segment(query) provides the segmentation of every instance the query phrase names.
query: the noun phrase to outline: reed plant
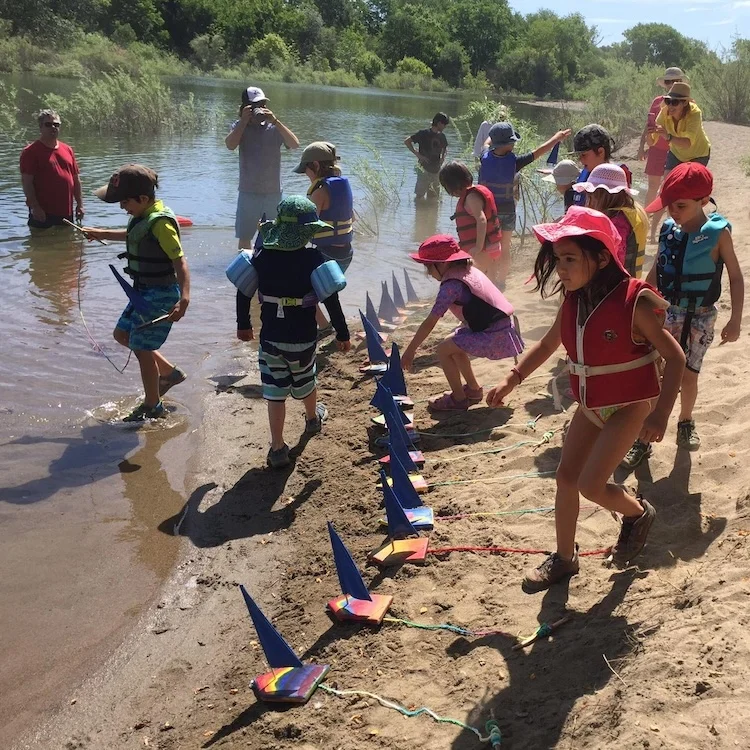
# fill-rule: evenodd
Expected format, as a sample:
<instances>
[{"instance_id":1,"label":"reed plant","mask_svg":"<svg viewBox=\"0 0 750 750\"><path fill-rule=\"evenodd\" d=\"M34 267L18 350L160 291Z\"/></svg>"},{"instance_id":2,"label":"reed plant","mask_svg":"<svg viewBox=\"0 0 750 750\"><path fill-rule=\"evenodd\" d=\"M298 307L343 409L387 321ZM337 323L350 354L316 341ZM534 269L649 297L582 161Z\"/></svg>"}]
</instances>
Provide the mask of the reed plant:
<instances>
[{"instance_id":1,"label":"reed plant","mask_svg":"<svg viewBox=\"0 0 750 750\"><path fill-rule=\"evenodd\" d=\"M121 70L111 73L106 73L96 79L84 79L70 97L50 94L44 98L48 105L58 111L71 128L106 133L150 134L201 131L213 126L216 114L196 105L192 93L178 96L154 74L149 73L134 77Z\"/></svg>"}]
</instances>

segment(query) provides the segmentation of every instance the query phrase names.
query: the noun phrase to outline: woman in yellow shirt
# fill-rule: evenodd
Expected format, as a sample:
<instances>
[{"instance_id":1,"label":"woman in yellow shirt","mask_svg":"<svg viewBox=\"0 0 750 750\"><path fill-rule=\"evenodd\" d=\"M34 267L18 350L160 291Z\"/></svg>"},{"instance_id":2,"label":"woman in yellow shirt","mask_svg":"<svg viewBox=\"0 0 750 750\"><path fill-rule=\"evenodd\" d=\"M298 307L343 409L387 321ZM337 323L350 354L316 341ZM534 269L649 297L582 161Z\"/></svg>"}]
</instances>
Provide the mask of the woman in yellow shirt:
<instances>
[{"instance_id":1,"label":"woman in yellow shirt","mask_svg":"<svg viewBox=\"0 0 750 750\"><path fill-rule=\"evenodd\" d=\"M665 174L683 162L697 162L707 166L710 156L710 143L703 128L701 110L690 97L691 90L690 85L684 82L679 82L673 84L663 101L663 105L656 119L656 130L664 135L669 143L669 151L665 167Z\"/></svg>"}]
</instances>

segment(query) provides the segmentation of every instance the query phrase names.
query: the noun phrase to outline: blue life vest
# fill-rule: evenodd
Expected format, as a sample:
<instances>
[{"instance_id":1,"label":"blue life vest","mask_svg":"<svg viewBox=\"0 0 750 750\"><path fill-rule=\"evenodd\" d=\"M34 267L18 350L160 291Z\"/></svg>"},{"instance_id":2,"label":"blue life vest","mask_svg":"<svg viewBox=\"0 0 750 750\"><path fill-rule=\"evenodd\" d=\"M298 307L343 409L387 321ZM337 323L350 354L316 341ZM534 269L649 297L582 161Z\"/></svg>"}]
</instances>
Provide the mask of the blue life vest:
<instances>
[{"instance_id":1,"label":"blue life vest","mask_svg":"<svg viewBox=\"0 0 750 750\"><path fill-rule=\"evenodd\" d=\"M316 233L311 242L314 246L321 247L334 245L341 246L351 244L353 232L353 197L350 183L347 177L329 177L320 181L327 186L329 193L329 208L320 213L320 219L331 225L332 229L323 229ZM319 183L318 182L308 194L312 193Z\"/></svg>"},{"instance_id":2,"label":"blue life vest","mask_svg":"<svg viewBox=\"0 0 750 750\"><path fill-rule=\"evenodd\" d=\"M512 151L500 157L495 155L492 150L488 150L482 156L480 162L479 183L489 188L493 193L498 211L504 206L511 204L515 205L513 188L516 174L516 156Z\"/></svg>"},{"instance_id":3,"label":"blue life vest","mask_svg":"<svg viewBox=\"0 0 750 750\"><path fill-rule=\"evenodd\" d=\"M711 306L717 301L721 293L721 278L723 270L723 262L720 258L715 262L710 255L717 245L722 231L726 228L731 230L731 226L726 219L718 214L713 214L703 225L698 232L689 233L677 228L673 219L666 220L662 226L660 232L657 259L657 285L660 293L673 305L683 308L692 313L696 308Z\"/></svg>"},{"instance_id":4,"label":"blue life vest","mask_svg":"<svg viewBox=\"0 0 750 750\"><path fill-rule=\"evenodd\" d=\"M573 205L585 206L587 193L585 191L581 192L575 192L574 190ZM582 169L576 182L577 183L587 182L590 174L590 170Z\"/></svg>"}]
</instances>

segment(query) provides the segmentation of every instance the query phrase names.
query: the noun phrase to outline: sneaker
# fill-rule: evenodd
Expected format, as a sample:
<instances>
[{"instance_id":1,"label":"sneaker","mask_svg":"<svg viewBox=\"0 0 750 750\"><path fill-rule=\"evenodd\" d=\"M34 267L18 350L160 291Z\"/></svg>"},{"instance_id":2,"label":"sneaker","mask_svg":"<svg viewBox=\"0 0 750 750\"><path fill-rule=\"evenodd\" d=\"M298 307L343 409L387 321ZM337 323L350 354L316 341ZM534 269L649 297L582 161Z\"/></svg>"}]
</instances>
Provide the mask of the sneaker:
<instances>
[{"instance_id":1,"label":"sneaker","mask_svg":"<svg viewBox=\"0 0 750 750\"><path fill-rule=\"evenodd\" d=\"M620 534L616 543L612 550L613 561L620 564L629 563L641 552L645 544L650 528L656 518L656 512L652 505L639 495L637 499L643 508L643 512L638 518L623 518Z\"/></svg>"},{"instance_id":2,"label":"sneaker","mask_svg":"<svg viewBox=\"0 0 750 750\"><path fill-rule=\"evenodd\" d=\"M150 407L143 403L138 406L125 417L123 418L123 422L141 422L150 419L154 419L165 418L167 415L167 411L160 400L155 406Z\"/></svg>"},{"instance_id":3,"label":"sneaker","mask_svg":"<svg viewBox=\"0 0 750 750\"><path fill-rule=\"evenodd\" d=\"M305 429L305 433L309 435L314 435L320 433L322 430L322 425L328 416L328 411L324 404L318 403L316 407L316 415L314 418L306 420Z\"/></svg>"},{"instance_id":4,"label":"sneaker","mask_svg":"<svg viewBox=\"0 0 750 750\"><path fill-rule=\"evenodd\" d=\"M574 558L570 561L563 560L556 552L550 555L536 568L528 569L525 573L522 584L522 588L525 593L538 593L574 575L578 574L579 568L578 546L576 543Z\"/></svg>"},{"instance_id":5,"label":"sneaker","mask_svg":"<svg viewBox=\"0 0 750 750\"><path fill-rule=\"evenodd\" d=\"M171 372L168 375L159 377L159 396L162 396L173 387L183 382L187 379L187 374L179 367L175 366Z\"/></svg>"},{"instance_id":6,"label":"sneaker","mask_svg":"<svg viewBox=\"0 0 750 750\"><path fill-rule=\"evenodd\" d=\"M677 429L677 445L681 448L691 451L698 450L701 444L701 440L695 428L695 421L691 419L678 422Z\"/></svg>"},{"instance_id":7,"label":"sneaker","mask_svg":"<svg viewBox=\"0 0 750 750\"><path fill-rule=\"evenodd\" d=\"M275 450L271 448L267 455L267 465L274 469L283 468L290 464L289 449L289 445L285 444L279 449Z\"/></svg>"},{"instance_id":8,"label":"sneaker","mask_svg":"<svg viewBox=\"0 0 750 750\"><path fill-rule=\"evenodd\" d=\"M636 440L621 462L622 466L630 469L634 469L642 463L646 459L650 458L652 454L652 446L637 439Z\"/></svg>"}]
</instances>

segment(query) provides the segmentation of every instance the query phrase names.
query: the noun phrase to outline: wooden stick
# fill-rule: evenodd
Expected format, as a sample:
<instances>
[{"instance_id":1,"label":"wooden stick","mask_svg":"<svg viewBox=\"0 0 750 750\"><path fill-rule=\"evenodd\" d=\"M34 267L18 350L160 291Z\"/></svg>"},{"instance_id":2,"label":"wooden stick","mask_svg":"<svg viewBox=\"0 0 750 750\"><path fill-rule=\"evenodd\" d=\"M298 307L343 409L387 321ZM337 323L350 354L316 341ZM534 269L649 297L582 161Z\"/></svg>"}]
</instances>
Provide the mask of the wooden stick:
<instances>
[{"instance_id":1,"label":"wooden stick","mask_svg":"<svg viewBox=\"0 0 750 750\"><path fill-rule=\"evenodd\" d=\"M538 632L543 627L541 624L536 633L532 636L521 641L512 647L512 650L520 650L553 633L558 628L567 622L571 619L568 615L555 622L549 626L549 632L543 635Z\"/></svg>"},{"instance_id":2,"label":"wooden stick","mask_svg":"<svg viewBox=\"0 0 750 750\"><path fill-rule=\"evenodd\" d=\"M73 228L77 230L81 233L88 238L88 236L83 227L72 222L64 218L63 217L63 222ZM99 243L104 246L108 246L108 243L104 240L97 238L91 238Z\"/></svg>"},{"instance_id":3,"label":"wooden stick","mask_svg":"<svg viewBox=\"0 0 750 750\"><path fill-rule=\"evenodd\" d=\"M606 664L615 677L627 687L627 683L626 683L612 666L604 653L602 655Z\"/></svg>"}]
</instances>

